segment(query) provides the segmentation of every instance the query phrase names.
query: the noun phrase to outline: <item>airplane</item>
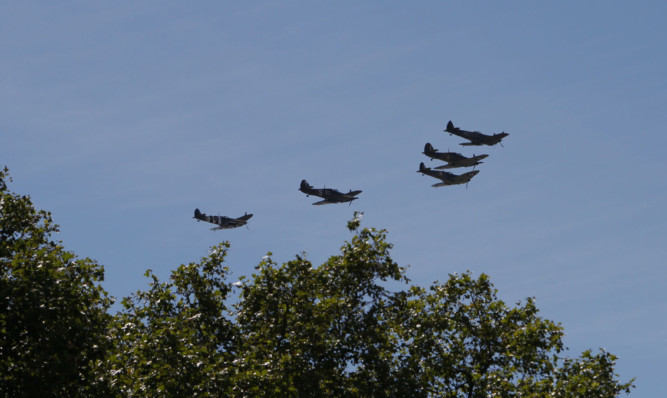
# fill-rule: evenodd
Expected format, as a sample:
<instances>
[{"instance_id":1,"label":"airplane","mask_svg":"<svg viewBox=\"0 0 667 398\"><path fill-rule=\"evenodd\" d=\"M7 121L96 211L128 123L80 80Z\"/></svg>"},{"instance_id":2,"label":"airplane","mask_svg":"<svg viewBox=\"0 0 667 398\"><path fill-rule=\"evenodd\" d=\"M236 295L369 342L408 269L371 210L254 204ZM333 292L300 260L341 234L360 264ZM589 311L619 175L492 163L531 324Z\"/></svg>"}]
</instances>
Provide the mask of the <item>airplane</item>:
<instances>
[{"instance_id":1,"label":"airplane","mask_svg":"<svg viewBox=\"0 0 667 398\"><path fill-rule=\"evenodd\" d=\"M473 145L477 146L486 145L492 146L496 144L501 143L501 147L502 145L501 140L510 134L503 132L491 135L487 135L476 131L468 131L458 128L453 125L452 121L449 121L445 130L444 131L471 141L472 142L466 143L462 143L459 145L466 146Z\"/></svg>"},{"instance_id":2,"label":"airplane","mask_svg":"<svg viewBox=\"0 0 667 398\"><path fill-rule=\"evenodd\" d=\"M355 196L362 192L361 190L352 191L351 189L348 193L342 193L337 190L329 188L314 189L305 179L301 181L299 190L308 196L313 195L323 198L325 200L313 203L313 205L320 205L336 203L351 202L357 199Z\"/></svg>"},{"instance_id":3,"label":"airplane","mask_svg":"<svg viewBox=\"0 0 667 398\"><path fill-rule=\"evenodd\" d=\"M420 163L418 172L422 173L424 175L428 175L435 178L442 180L443 182L431 185L433 187L437 187L451 185L466 184L466 188L468 183L480 170L475 170L459 175L443 171L435 171L430 168L425 167L424 162Z\"/></svg>"},{"instance_id":4,"label":"airplane","mask_svg":"<svg viewBox=\"0 0 667 398\"><path fill-rule=\"evenodd\" d=\"M487 154L479 155L468 158L456 152L438 152L430 143L426 143L423 154L432 159L438 159L449 163L448 164L436 167L434 169L445 169L461 167L473 167L482 163L481 160L489 156Z\"/></svg>"},{"instance_id":5,"label":"airplane","mask_svg":"<svg viewBox=\"0 0 667 398\"><path fill-rule=\"evenodd\" d=\"M246 212L243 216L236 218L231 218L223 216L211 216L201 213L199 209L195 209L194 216L193 218L197 219L198 222L203 221L211 223L218 225L218 227L212 228L210 230L229 229L236 228L247 224L248 220L254 215Z\"/></svg>"}]
</instances>

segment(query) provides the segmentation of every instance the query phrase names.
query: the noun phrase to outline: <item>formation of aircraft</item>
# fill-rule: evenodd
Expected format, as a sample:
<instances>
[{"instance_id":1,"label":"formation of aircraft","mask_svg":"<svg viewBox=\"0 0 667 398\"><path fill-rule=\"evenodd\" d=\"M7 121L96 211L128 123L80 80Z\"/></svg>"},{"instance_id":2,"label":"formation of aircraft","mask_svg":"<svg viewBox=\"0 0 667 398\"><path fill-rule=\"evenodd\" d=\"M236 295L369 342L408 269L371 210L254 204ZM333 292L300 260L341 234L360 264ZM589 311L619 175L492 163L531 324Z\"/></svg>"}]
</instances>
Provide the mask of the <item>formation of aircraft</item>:
<instances>
[{"instance_id":1,"label":"formation of aircraft","mask_svg":"<svg viewBox=\"0 0 667 398\"><path fill-rule=\"evenodd\" d=\"M421 161L418 172L441 180L443 182L434 184L433 183L432 187L436 187L452 185L467 184L475 175L479 173L479 170L475 170L458 175L444 171L436 171L430 168L425 167L424 163Z\"/></svg>"},{"instance_id":2,"label":"formation of aircraft","mask_svg":"<svg viewBox=\"0 0 667 398\"><path fill-rule=\"evenodd\" d=\"M203 213L197 208L194 213L194 218L198 221L203 221L219 225L211 230L228 229L236 228L247 224L248 220L254 215L246 212L244 215L237 218L231 218L223 216L210 216Z\"/></svg>"},{"instance_id":3,"label":"formation of aircraft","mask_svg":"<svg viewBox=\"0 0 667 398\"><path fill-rule=\"evenodd\" d=\"M351 191L347 193L342 193L335 189L327 188L318 188L320 189L313 188L305 179L301 181L299 190L308 196L313 195L323 198L325 200L313 203L313 205L320 205L338 203L351 202L359 198L355 197L363 191L359 190Z\"/></svg>"},{"instance_id":4,"label":"formation of aircraft","mask_svg":"<svg viewBox=\"0 0 667 398\"><path fill-rule=\"evenodd\" d=\"M488 154L478 155L474 155L470 158L455 152L439 152L428 141L425 145L423 154L432 159L438 159L447 162L445 165L438 166L433 169L425 167L424 162L420 163L418 172L442 180L442 182L431 186L435 187L450 185L466 184L466 189L468 183L479 171L474 169L478 164L484 163L480 160L487 158ZM447 124L445 132L464 138L471 142L461 143L462 146L469 146L473 145L477 146L486 145L492 146L499 143L502 145L501 140L510 134L504 132L492 135L488 135L475 131L468 131L455 127L451 119ZM457 168L460 167L474 167L472 171L457 175L452 173L435 170Z\"/></svg>"},{"instance_id":5,"label":"formation of aircraft","mask_svg":"<svg viewBox=\"0 0 667 398\"><path fill-rule=\"evenodd\" d=\"M482 160L490 156L485 154L468 157L456 152L440 152L429 143L425 143L423 154L430 158L444 161L446 164L433 168L427 168L422 161L417 172L443 181L432 185L434 187L465 184L467 185L474 176L478 174L480 170L474 170L475 166L482 164ZM362 191L358 190L343 193L333 188L313 188L304 178L300 185L299 190L308 196L313 195L324 199L312 204L318 205L353 202ZM492 146L501 143L502 139L509 135L504 132L492 135L488 135L475 131L468 131L455 127L450 119L444 132L461 137L470 141L459 145L466 146L478 146L485 145ZM246 224L253 215L247 213L237 218L233 218L222 216L210 216L202 213L199 209L195 209L194 218L198 221L203 221L218 225L211 230L238 228ZM460 167L473 167L473 170L459 175L440 170L445 169L459 168Z\"/></svg>"},{"instance_id":6,"label":"formation of aircraft","mask_svg":"<svg viewBox=\"0 0 667 398\"><path fill-rule=\"evenodd\" d=\"M312 204L317 205L350 202L359 198L355 197L363 191L360 190L350 191L347 193L342 193L335 189L327 188L314 189L306 180L302 180L299 189L308 196L313 195L325 199ZM212 216L204 214L197 208L194 212L194 218L198 221L205 221L217 225L217 227L211 228L211 230L228 229L236 228L247 224L248 220L254 215L246 213L238 218L233 218L222 216Z\"/></svg>"},{"instance_id":7,"label":"formation of aircraft","mask_svg":"<svg viewBox=\"0 0 667 398\"><path fill-rule=\"evenodd\" d=\"M469 131L463 130L454 126L450 119L444 131L457 136L461 137L470 141L469 143L461 143L460 145L464 146L468 146L472 145L476 146L487 145L492 146L496 144L501 143L501 147L502 145L501 140L505 137L510 135L504 132L491 135L483 134L477 131Z\"/></svg>"},{"instance_id":8,"label":"formation of aircraft","mask_svg":"<svg viewBox=\"0 0 667 398\"><path fill-rule=\"evenodd\" d=\"M470 158L464 156L459 153L453 152L438 152L430 143L426 143L423 154L432 159L438 159L447 162L448 164L436 167L433 169L446 169L464 167L473 167L482 163L481 160L489 156L487 154L479 155L474 155Z\"/></svg>"}]
</instances>

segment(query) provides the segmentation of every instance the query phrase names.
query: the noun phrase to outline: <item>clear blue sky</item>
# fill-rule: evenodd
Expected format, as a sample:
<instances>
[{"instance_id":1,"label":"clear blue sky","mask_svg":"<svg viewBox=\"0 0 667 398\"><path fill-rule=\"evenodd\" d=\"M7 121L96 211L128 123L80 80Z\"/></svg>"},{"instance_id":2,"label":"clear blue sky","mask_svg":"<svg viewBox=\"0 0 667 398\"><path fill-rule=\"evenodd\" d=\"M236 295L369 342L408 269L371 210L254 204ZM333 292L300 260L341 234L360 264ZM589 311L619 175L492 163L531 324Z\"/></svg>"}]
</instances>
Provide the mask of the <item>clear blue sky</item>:
<instances>
[{"instance_id":1,"label":"clear blue sky","mask_svg":"<svg viewBox=\"0 0 667 398\"><path fill-rule=\"evenodd\" d=\"M667 3L610 1L512 2L285 1L245 2L44 2L3 2L0 6L0 162L10 167L15 192L31 195L38 208L50 210L62 230L57 238L80 256L94 258L106 268L105 288L118 299L148 285L142 275L148 267L164 278L179 264L200 260L216 242L231 240L229 262L234 278L249 274L268 250L279 263L304 250L316 265L335 253L350 234L344 226L355 210L364 211L363 225L388 229L395 259L406 266L413 284L427 285L454 272L488 273L507 303L534 296L544 317L563 323L571 356L600 346L617 355L622 381L637 376L635 397L655 397L667 390L664 372L667 367L667 210L666 148L667 102ZM439 149L489 155L468 187L430 188L437 181L416 173L420 161L437 166L421 154L426 141ZM305 177L312 185L364 191L351 206L316 206L296 189ZM450 118L457 126L487 132L509 132L503 147L460 147L461 139L441 132ZM247 228L213 232L191 218L195 206L207 213L238 216L247 211L255 214Z\"/></svg>"}]
</instances>

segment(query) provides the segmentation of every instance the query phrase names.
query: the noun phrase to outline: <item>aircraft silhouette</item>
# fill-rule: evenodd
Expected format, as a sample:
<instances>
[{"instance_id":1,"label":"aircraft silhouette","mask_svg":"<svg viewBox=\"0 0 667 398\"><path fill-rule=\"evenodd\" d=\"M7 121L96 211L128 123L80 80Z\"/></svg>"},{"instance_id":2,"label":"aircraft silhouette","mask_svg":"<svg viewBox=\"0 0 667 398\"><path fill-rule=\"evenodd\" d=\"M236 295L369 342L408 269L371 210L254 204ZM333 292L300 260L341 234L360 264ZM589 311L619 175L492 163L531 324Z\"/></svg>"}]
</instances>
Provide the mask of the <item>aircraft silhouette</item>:
<instances>
[{"instance_id":1,"label":"aircraft silhouette","mask_svg":"<svg viewBox=\"0 0 667 398\"><path fill-rule=\"evenodd\" d=\"M500 143L503 138L510 135L504 132L491 135L487 135L476 131L469 131L463 130L454 126L452 122L453 121L449 121L445 130L444 131L457 136L461 137L470 141L469 143L462 143L459 145L466 146L473 145L477 146L486 145L492 146L496 144Z\"/></svg>"},{"instance_id":2,"label":"aircraft silhouette","mask_svg":"<svg viewBox=\"0 0 667 398\"><path fill-rule=\"evenodd\" d=\"M197 219L198 222L203 221L211 223L218 225L218 227L212 228L210 230L229 229L236 228L247 224L248 220L254 215L246 212L243 216L236 218L231 218L223 216L211 216L201 213L199 209L195 209L194 216L193 218Z\"/></svg>"},{"instance_id":3,"label":"aircraft silhouette","mask_svg":"<svg viewBox=\"0 0 667 398\"><path fill-rule=\"evenodd\" d=\"M432 159L438 159L447 162L448 164L436 167L433 169L445 169L463 167L473 167L482 163L481 160L489 156L487 154L479 155L473 155L472 159L455 152L438 152L430 143L426 143L423 154Z\"/></svg>"},{"instance_id":4,"label":"aircraft silhouette","mask_svg":"<svg viewBox=\"0 0 667 398\"><path fill-rule=\"evenodd\" d=\"M361 190L352 191L351 189L348 193L342 193L337 190L329 188L314 189L305 179L301 181L299 190L308 196L313 195L323 198L325 200L313 203L313 205L320 205L338 203L350 202L359 198L355 196L362 192Z\"/></svg>"},{"instance_id":5,"label":"aircraft silhouette","mask_svg":"<svg viewBox=\"0 0 667 398\"><path fill-rule=\"evenodd\" d=\"M430 168L425 167L424 163L422 162L419 167L419 169L417 172L442 180L442 182L440 183L433 184L432 187L438 187L443 186L463 184L467 184L475 175L479 173L479 170L475 170L459 175L443 171L435 171Z\"/></svg>"}]
</instances>

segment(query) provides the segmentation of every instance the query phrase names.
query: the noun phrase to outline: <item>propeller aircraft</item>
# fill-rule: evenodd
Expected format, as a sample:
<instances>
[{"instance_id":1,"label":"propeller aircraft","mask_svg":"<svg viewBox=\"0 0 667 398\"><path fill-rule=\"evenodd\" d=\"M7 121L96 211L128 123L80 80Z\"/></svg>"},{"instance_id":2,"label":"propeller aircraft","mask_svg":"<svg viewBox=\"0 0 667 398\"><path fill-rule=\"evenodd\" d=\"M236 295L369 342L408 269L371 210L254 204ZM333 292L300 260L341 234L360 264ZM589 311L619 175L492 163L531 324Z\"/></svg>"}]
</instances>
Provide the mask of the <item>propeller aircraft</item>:
<instances>
[{"instance_id":1,"label":"propeller aircraft","mask_svg":"<svg viewBox=\"0 0 667 398\"><path fill-rule=\"evenodd\" d=\"M442 180L442 182L440 183L433 184L432 187L436 187L462 184L466 184L466 189L468 183L475 175L479 173L479 170L475 170L458 175L444 171L435 171L430 168L425 167L424 163L422 162L419 167L419 169L417 172Z\"/></svg>"},{"instance_id":2,"label":"propeller aircraft","mask_svg":"<svg viewBox=\"0 0 667 398\"><path fill-rule=\"evenodd\" d=\"M491 135L483 134L477 131L468 131L458 128L453 125L452 121L449 121L444 131L457 136L461 137L470 141L469 143L462 143L459 145L466 146L474 145L476 146L487 145L492 146L496 144L501 143L501 147L502 145L501 140L510 134L504 132Z\"/></svg>"},{"instance_id":3,"label":"propeller aircraft","mask_svg":"<svg viewBox=\"0 0 667 398\"><path fill-rule=\"evenodd\" d=\"M218 225L217 227L211 228L211 230L230 229L239 227L247 224L248 220L254 215L246 212L244 215L237 218L231 218L223 216L210 216L203 213L197 208L194 213L194 217L198 222L203 221L211 223Z\"/></svg>"},{"instance_id":4,"label":"propeller aircraft","mask_svg":"<svg viewBox=\"0 0 667 398\"><path fill-rule=\"evenodd\" d=\"M355 197L363 191L359 190L351 191L347 193L342 193L335 189L327 188L322 188L314 189L305 179L301 181L299 190L308 196L313 195L323 198L325 200L313 203L313 205L320 205L338 203L351 202L359 198Z\"/></svg>"},{"instance_id":5,"label":"propeller aircraft","mask_svg":"<svg viewBox=\"0 0 667 398\"><path fill-rule=\"evenodd\" d=\"M489 156L487 154L479 155L474 155L470 158L464 156L459 153L453 152L438 152L430 143L426 143L423 154L432 159L438 159L447 162L448 164L436 167L433 169L446 169L462 167L474 167L482 163L481 160Z\"/></svg>"}]
</instances>

